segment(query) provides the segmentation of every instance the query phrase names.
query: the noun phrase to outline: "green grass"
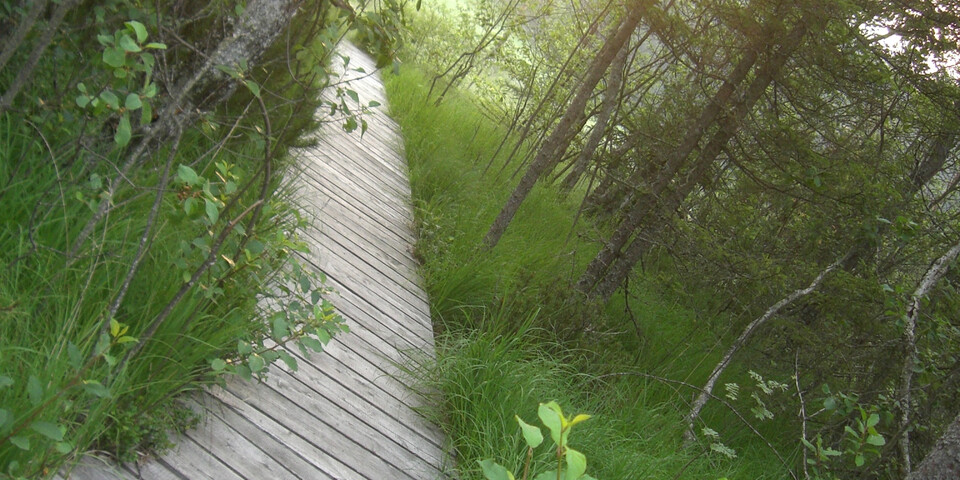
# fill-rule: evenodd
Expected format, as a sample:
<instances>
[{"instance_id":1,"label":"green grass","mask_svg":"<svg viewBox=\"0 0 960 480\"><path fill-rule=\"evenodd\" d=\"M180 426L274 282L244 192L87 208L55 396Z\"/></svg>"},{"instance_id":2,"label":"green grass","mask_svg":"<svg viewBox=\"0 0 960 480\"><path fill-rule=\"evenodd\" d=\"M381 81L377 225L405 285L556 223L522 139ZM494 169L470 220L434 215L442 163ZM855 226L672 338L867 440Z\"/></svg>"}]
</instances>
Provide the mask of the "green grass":
<instances>
[{"instance_id":1,"label":"green grass","mask_svg":"<svg viewBox=\"0 0 960 480\"><path fill-rule=\"evenodd\" d=\"M141 157L109 201L112 207L73 256L69 254L90 219L135 141L125 150L112 142L116 119L110 112L79 108L75 103L77 77L92 86L111 81L112 74L101 70L99 43L63 40L79 49L40 63L32 91L22 93L25 106L0 114L0 291L0 478L43 478L54 474L65 464L96 450L129 462L168 446L167 434L191 426L197 418L177 397L219 380L228 372L240 372L235 364L215 372L214 359L241 359L238 345L255 345L269 334L256 301L274 276L290 266L291 236L303 225L279 179L288 162L283 152L316 122L312 114L318 98L309 81L291 82L286 61L261 66L263 101L273 124L273 174L258 222L249 224L250 214L238 218L260 195L265 149L263 121L251 93L243 89L195 124L185 124L176 152L170 137ZM225 231L222 251L192 287L179 296L186 281L202 265L220 231ZM149 239L122 302L111 317L111 309L137 257L145 230ZM137 354L125 359L151 324L170 307L169 314ZM199 182L189 188L177 170L186 165L210 183ZM101 329L112 321L127 334L112 331L100 349ZM306 47L318 58L324 58L321 42L314 38ZM7 85L16 68L0 71L0 85ZM151 229L146 227L159 192L160 202ZM172 158L169 182L160 183L165 165ZM187 200L196 199L200 207L188 213ZM46 81L50 75L68 75L63 82ZM66 36L90 33L70 27ZM235 180L236 193L230 193L227 180ZM237 217L236 228L227 227Z\"/></svg>"},{"instance_id":2,"label":"green grass","mask_svg":"<svg viewBox=\"0 0 960 480\"><path fill-rule=\"evenodd\" d=\"M481 114L468 97L449 94L438 108L424 97L430 82L411 65L386 80L392 115L401 124L409 165L419 233L418 248L437 333L438 361L419 370L426 391L440 391L439 409L432 414L450 436L463 480L482 478L476 461L491 457L519 473L524 451L514 413L533 423L538 402L557 400L567 413L589 413L596 416L576 430L570 444L587 455L590 474L601 479L678 478L783 478L788 475L764 442L745 429L734 414L713 402L702 415L707 424L721 434L724 444L737 450L738 458L731 460L703 446L681 447L682 419L693 392L678 385L633 375L609 375L618 372L639 372L700 385L722 353L725 317L704 318L703 310L686 308L663 282L671 279L668 268L653 268L631 283L629 303L634 320L627 313L624 294L617 294L607 306L588 305L572 293L571 284L598 249L599 230L587 221L572 225L577 198L561 202L551 186L539 185L523 205L501 242L492 252L480 249L480 240L515 183L509 178L516 164L506 166L498 176L504 158L495 158L487 174L483 173L504 132ZM760 430L782 450L793 449L793 440L777 438L776 430L788 426L793 412L778 412L778 423L766 422ZM744 392L752 391L743 368L735 366L723 381L739 381ZM696 303L710 304L707 294L693 293ZM749 412L749 398L741 398L736 407ZM548 447L539 447L538 459L549 458Z\"/></svg>"}]
</instances>

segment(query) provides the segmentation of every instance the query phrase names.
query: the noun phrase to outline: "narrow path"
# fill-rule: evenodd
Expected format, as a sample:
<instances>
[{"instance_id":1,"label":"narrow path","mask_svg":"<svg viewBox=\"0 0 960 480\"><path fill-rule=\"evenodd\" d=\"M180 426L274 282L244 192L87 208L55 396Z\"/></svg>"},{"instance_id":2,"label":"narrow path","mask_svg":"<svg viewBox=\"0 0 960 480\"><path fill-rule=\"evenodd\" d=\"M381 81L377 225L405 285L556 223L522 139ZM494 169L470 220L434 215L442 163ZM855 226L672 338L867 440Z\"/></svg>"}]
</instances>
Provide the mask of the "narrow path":
<instances>
[{"instance_id":1,"label":"narrow path","mask_svg":"<svg viewBox=\"0 0 960 480\"><path fill-rule=\"evenodd\" d=\"M357 92L364 106L372 100L384 105L364 118L370 126L365 134L344 132L338 121L324 125L317 145L301 151L296 181L301 205L315 221L301 236L312 248L303 263L323 272L339 294L332 299L352 330L332 340L325 353L305 358L294 348L287 350L298 359L300 369L293 373L280 363L273 367L266 383L259 384L233 379L200 395L193 405L204 412L206 422L177 441L178 446L163 456L138 465L110 466L91 456L69 474L69 479L323 479L428 480L447 477L442 432L413 412L422 402L397 379L395 362L404 362L408 354L433 356L434 349L428 302L412 254L414 236L409 186L397 124L385 114L386 104L383 87L372 60L351 44L343 44L339 51L349 58L346 87Z\"/></svg>"}]
</instances>

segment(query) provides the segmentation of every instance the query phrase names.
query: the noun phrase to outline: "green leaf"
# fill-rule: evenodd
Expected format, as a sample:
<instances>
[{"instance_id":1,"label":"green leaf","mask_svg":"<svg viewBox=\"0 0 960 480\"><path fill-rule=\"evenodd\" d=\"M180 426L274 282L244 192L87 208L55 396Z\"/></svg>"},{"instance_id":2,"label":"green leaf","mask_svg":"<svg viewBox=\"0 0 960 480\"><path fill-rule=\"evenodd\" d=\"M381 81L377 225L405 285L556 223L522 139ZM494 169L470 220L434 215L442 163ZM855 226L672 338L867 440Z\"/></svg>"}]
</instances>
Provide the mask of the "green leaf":
<instances>
[{"instance_id":1,"label":"green leaf","mask_svg":"<svg viewBox=\"0 0 960 480\"><path fill-rule=\"evenodd\" d=\"M861 467L863 466L865 462L865 458L863 454L862 453L858 453L855 457L854 462L857 467Z\"/></svg>"},{"instance_id":2,"label":"green leaf","mask_svg":"<svg viewBox=\"0 0 960 480\"><path fill-rule=\"evenodd\" d=\"M156 96L157 92L157 87L155 83L151 82L144 86L142 93L143 97L148 98L152 98Z\"/></svg>"},{"instance_id":3,"label":"green leaf","mask_svg":"<svg viewBox=\"0 0 960 480\"><path fill-rule=\"evenodd\" d=\"M882 446L886 444L886 440L882 435L876 434L872 434L867 436L866 443L871 445L878 446Z\"/></svg>"},{"instance_id":4,"label":"green leaf","mask_svg":"<svg viewBox=\"0 0 960 480\"><path fill-rule=\"evenodd\" d=\"M317 336L320 342L325 346L331 340L331 336L329 332L323 328L319 328L316 333Z\"/></svg>"},{"instance_id":5,"label":"green leaf","mask_svg":"<svg viewBox=\"0 0 960 480\"><path fill-rule=\"evenodd\" d=\"M0 389L12 386L14 384L14 380L11 377L3 375L0 375Z\"/></svg>"},{"instance_id":6,"label":"green leaf","mask_svg":"<svg viewBox=\"0 0 960 480\"><path fill-rule=\"evenodd\" d=\"M555 402L551 401L546 404L541 403L538 409L538 416L547 428L550 429L551 437L556 445L561 445L562 422L561 419L560 407Z\"/></svg>"},{"instance_id":7,"label":"green leaf","mask_svg":"<svg viewBox=\"0 0 960 480\"><path fill-rule=\"evenodd\" d=\"M101 100L108 104L109 107L115 110L119 109L119 99L116 94L109 90L104 90L99 96Z\"/></svg>"},{"instance_id":8,"label":"green leaf","mask_svg":"<svg viewBox=\"0 0 960 480\"><path fill-rule=\"evenodd\" d=\"M177 175L180 180L185 183L192 186L197 186L200 182L199 177L195 170L190 167L186 165L178 165L178 170Z\"/></svg>"},{"instance_id":9,"label":"green leaf","mask_svg":"<svg viewBox=\"0 0 960 480\"><path fill-rule=\"evenodd\" d=\"M60 453L65 455L69 453L73 450L73 445L68 442L56 442L55 447L56 451Z\"/></svg>"},{"instance_id":10,"label":"green leaf","mask_svg":"<svg viewBox=\"0 0 960 480\"><path fill-rule=\"evenodd\" d=\"M131 21L124 22L126 26L135 33L138 43L143 43L148 38L148 34L145 26L141 23L132 19Z\"/></svg>"},{"instance_id":11,"label":"green leaf","mask_svg":"<svg viewBox=\"0 0 960 480\"><path fill-rule=\"evenodd\" d=\"M541 431L538 427L528 424L522 420L519 416L515 415L515 417L521 428L525 440L528 446L532 448L538 447L543 441L543 436Z\"/></svg>"},{"instance_id":12,"label":"green leaf","mask_svg":"<svg viewBox=\"0 0 960 480\"><path fill-rule=\"evenodd\" d=\"M115 137L115 141L120 148L125 147L129 142L132 135L132 131L130 122L129 113L125 112L120 119Z\"/></svg>"},{"instance_id":13,"label":"green leaf","mask_svg":"<svg viewBox=\"0 0 960 480\"><path fill-rule=\"evenodd\" d=\"M84 380L83 383L83 389L87 392L91 394L100 398L109 398L111 394L110 390L99 382L95 380Z\"/></svg>"},{"instance_id":14,"label":"green leaf","mask_svg":"<svg viewBox=\"0 0 960 480\"><path fill-rule=\"evenodd\" d=\"M110 345L110 337L105 333L100 335L97 343L94 348L93 355L98 356L105 352L109 349Z\"/></svg>"},{"instance_id":15,"label":"green leaf","mask_svg":"<svg viewBox=\"0 0 960 480\"><path fill-rule=\"evenodd\" d=\"M136 53L141 51L141 47L129 36L124 34L125 35L121 35L118 45L121 49L122 48L125 52Z\"/></svg>"},{"instance_id":16,"label":"green leaf","mask_svg":"<svg viewBox=\"0 0 960 480\"><path fill-rule=\"evenodd\" d=\"M544 472L536 476L533 480L557 480L557 470L551 470L550 471Z\"/></svg>"},{"instance_id":17,"label":"green leaf","mask_svg":"<svg viewBox=\"0 0 960 480\"><path fill-rule=\"evenodd\" d=\"M876 413L871 413L867 420L867 428L873 427L877 425L878 424L880 420L880 416Z\"/></svg>"},{"instance_id":18,"label":"green leaf","mask_svg":"<svg viewBox=\"0 0 960 480\"><path fill-rule=\"evenodd\" d=\"M487 480L515 480L515 476L504 467L496 463L491 459L486 459L478 462L480 465L483 473Z\"/></svg>"},{"instance_id":19,"label":"green leaf","mask_svg":"<svg viewBox=\"0 0 960 480\"><path fill-rule=\"evenodd\" d=\"M37 421L32 424L30 428L36 432L54 441L62 441L65 431L66 430L54 423L45 421Z\"/></svg>"},{"instance_id":20,"label":"green leaf","mask_svg":"<svg viewBox=\"0 0 960 480\"><path fill-rule=\"evenodd\" d=\"M265 245L261 242L255 239L251 239L247 244L246 248L250 253L252 255L258 255L264 251Z\"/></svg>"},{"instance_id":21,"label":"green leaf","mask_svg":"<svg viewBox=\"0 0 960 480\"><path fill-rule=\"evenodd\" d=\"M29 438L23 437L15 436L8 438L10 442L17 447L25 451L30 451L30 442Z\"/></svg>"},{"instance_id":22,"label":"green leaf","mask_svg":"<svg viewBox=\"0 0 960 480\"><path fill-rule=\"evenodd\" d=\"M585 473L586 467L586 458L584 454L575 450L568 448L565 453L567 468L565 474L565 480L577 480Z\"/></svg>"},{"instance_id":23,"label":"green leaf","mask_svg":"<svg viewBox=\"0 0 960 480\"><path fill-rule=\"evenodd\" d=\"M346 89L346 94L355 102L359 103L359 97L357 92L353 90L349 89Z\"/></svg>"},{"instance_id":24,"label":"green leaf","mask_svg":"<svg viewBox=\"0 0 960 480\"><path fill-rule=\"evenodd\" d=\"M76 97L76 103L80 108L84 108L89 104L92 99L90 96L86 95L80 95Z\"/></svg>"},{"instance_id":25,"label":"green leaf","mask_svg":"<svg viewBox=\"0 0 960 480\"><path fill-rule=\"evenodd\" d=\"M105 49L101 59L109 66L115 68L120 68L124 66L126 59L126 52L121 48L111 46Z\"/></svg>"},{"instance_id":26,"label":"green leaf","mask_svg":"<svg viewBox=\"0 0 960 480\"><path fill-rule=\"evenodd\" d=\"M0 408L0 431L3 431L4 426L8 421L12 419L12 415L7 409Z\"/></svg>"},{"instance_id":27,"label":"green leaf","mask_svg":"<svg viewBox=\"0 0 960 480\"><path fill-rule=\"evenodd\" d=\"M571 427L577 424L587 420L591 418L591 415L585 414L578 414L570 421L569 426Z\"/></svg>"},{"instance_id":28,"label":"green leaf","mask_svg":"<svg viewBox=\"0 0 960 480\"><path fill-rule=\"evenodd\" d=\"M216 223L219 217L219 210L217 204L213 201L209 199L205 199L205 212L212 225Z\"/></svg>"},{"instance_id":29,"label":"green leaf","mask_svg":"<svg viewBox=\"0 0 960 480\"><path fill-rule=\"evenodd\" d=\"M243 82L255 97L260 98L260 86L255 82L251 80L247 80Z\"/></svg>"},{"instance_id":30,"label":"green leaf","mask_svg":"<svg viewBox=\"0 0 960 480\"><path fill-rule=\"evenodd\" d=\"M211 361L211 367L213 371L218 372L222 371L226 368L227 364L223 359L217 358L212 360Z\"/></svg>"},{"instance_id":31,"label":"green leaf","mask_svg":"<svg viewBox=\"0 0 960 480\"><path fill-rule=\"evenodd\" d=\"M300 339L300 343L306 347L320 354L323 350L323 345L320 341L313 337L305 336Z\"/></svg>"},{"instance_id":32,"label":"green leaf","mask_svg":"<svg viewBox=\"0 0 960 480\"><path fill-rule=\"evenodd\" d=\"M248 358L248 362L250 370L254 373L260 372L265 368L266 364L264 359L260 355L254 354Z\"/></svg>"},{"instance_id":33,"label":"green leaf","mask_svg":"<svg viewBox=\"0 0 960 480\"><path fill-rule=\"evenodd\" d=\"M141 108L143 104L138 94L133 93L129 93L125 99L125 105L124 105L127 110L135 110Z\"/></svg>"},{"instance_id":34,"label":"green leaf","mask_svg":"<svg viewBox=\"0 0 960 480\"><path fill-rule=\"evenodd\" d=\"M251 354L253 350L252 346L249 343L239 339L237 348L239 355L244 356Z\"/></svg>"},{"instance_id":35,"label":"green leaf","mask_svg":"<svg viewBox=\"0 0 960 480\"><path fill-rule=\"evenodd\" d=\"M261 355L267 365L274 363L279 357L277 352L273 350L267 350L263 351Z\"/></svg>"},{"instance_id":36,"label":"green leaf","mask_svg":"<svg viewBox=\"0 0 960 480\"><path fill-rule=\"evenodd\" d=\"M820 452L825 456L834 456L834 457L842 455L842 452L829 448L825 448Z\"/></svg>"},{"instance_id":37,"label":"green leaf","mask_svg":"<svg viewBox=\"0 0 960 480\"><path fill-rule=\"evenodd\" d=\"M28 377L27 386L27 392L30 403L35 406L40 404L43 399L43 387L39 379L32 375Z\"/></svg>"},{"instance_id":38,"label":"green leaf","mask_svg":"<svg viewBox=\"0 0 960 480\"><path fill-rule=\"evenodd\" d=\"M298 364L296 359L285 350L278 350L277 353L279 357L286 365L291 371L296 372L298 369Z\"/></svg>"},{"instance_id":39,"label":"green leaf","mask_svg":"<svg viewBox=\"0 0 960 480\"><path fill-rule=\"evenodd\" d=\"M352 117L348 117L344 125L343 126L344 131L348 132L353 132L357 127L357 122L355 118L351 116Z\"/></svg>"},{"instance_id":40,"label":"green leaf","mask_svg":"<svg viewBox=\"0 0 960 480\"><path fill-rule=\"evenodd\" d=\"M148 43L143 47L150 49L166 50L167 49L167 45L163 43L155 42L150 42L152 43Z\"/></svg>"},{"instance_id":41,"label":"green leaf","mask_svg":"<svg viewBox=\"0 0 960 480\"><path fill-rule=\"evenodd\" d=\"M829 397L825 399L823 403L826 410L831 411L836 410L837 406L837 401L835 397Z\"/></svg>"},{"instance_id":42,"label":"green leaf","mask_svg":"<svg viewBox=\"0 0 960 480\"><path fill-rule=\"evenodd\" d=\"M278 342L289 335L288 323L285 317L286 316L281 313L273 316L272 323L272 330L273 336Z\"/></svg>"},{"instance_id":43,"label":"green leaf","mask_svg":"<svg viewBox=\"0 0 960 480\"><path fill-rule=\"evenodd\" d=\"M368 107L372 108L379 107L381 104L378 102L374 100L372 100L368 103Z\"/></svg>"},{"instance_id":44,"label":"green leaf","mask_svg":"<svg viewBox=\"0 0 960 480\"><path fill-rule=\"evenodd\" d=\"M249 367L245 365L237 365L236 370L236 374L243 379L248 381L252 379L252 373Z\"/></svg>"}]
</instances>

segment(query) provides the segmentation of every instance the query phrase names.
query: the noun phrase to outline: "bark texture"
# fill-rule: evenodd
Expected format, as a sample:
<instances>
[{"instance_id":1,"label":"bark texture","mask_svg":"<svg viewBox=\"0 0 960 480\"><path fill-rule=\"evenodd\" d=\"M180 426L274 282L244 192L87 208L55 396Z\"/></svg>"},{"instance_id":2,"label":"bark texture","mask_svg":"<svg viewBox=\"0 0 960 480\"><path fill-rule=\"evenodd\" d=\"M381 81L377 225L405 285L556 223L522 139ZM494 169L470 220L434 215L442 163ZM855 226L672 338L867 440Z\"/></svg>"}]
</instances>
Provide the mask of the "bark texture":
<instances>
[{"instance_id":1,"label":"bark texture","mask_svg":"<svg viewBox=\"0 0 960 480\"><path fill-rule=\"evenodd\" d=\"M619 104L620 94L624 70L629 51L629 41L623 45L610 67L610 73L602 104L594 126L586 143L574 162L572 169L564 179L561 185L561 193L568 194L578 182L587 168L607 129L608 124Z\"/></svg>"},{"instance_id":2,"label":"bark texture","mask_svg":"<svg viewBox=\"0 0 960 480\"><path fill-rule=\"evenodd\" d=\"M300 4L301 0L255 0L249 2L231 35L224 39L199 67L191 72L184 72L177 84L171 91L170 99L161 107L157 121L147 126L137 144L130 150L120 168L120 174L110 181L106 190L108 197L112 197L132 168L138 164L153 143L162 141L181 128L186 113L194 110L190 105L191 95L200 87L219 82L223 84L221 97L228 96L236 87L236 82L226 81L229 77L215 68L218 64L233 67L245 62L252 67L279 35L287 29ZM111 208L110 202L103 201L77 237L67 255L73 260L89 236Z\"/></svg>"},{"instance_id":3,"label":"bark texture","mask_svg":"<svg viewBox=\"0 0 960 480\"><path fill-rule=\"evenodd\" d=\"M905 480L955 480L960 478L960 416L957 416L942 435L933 449L910 475Z\"/></svg>"},{"instance_id":4,"label":"bark texture","mask_svg":"<svg viewBox=\"0 0 960 480\"><path fill-rule=\"evenodd\" d=\"M911 471L910 437L911 409L910 405L912 399L911 390L914 369L917 363L918 355L916 344L916 329L922 301L943 277L960 254L960 243L958 243L935 261L925 274L912 296L907 309L903 338L904 350L904 361L901 372L900 396L899 400L902 409L899 427L903 433L900 438L899 445L901 457L901 474L906 477Z\"/></svg>"}]
</instances>

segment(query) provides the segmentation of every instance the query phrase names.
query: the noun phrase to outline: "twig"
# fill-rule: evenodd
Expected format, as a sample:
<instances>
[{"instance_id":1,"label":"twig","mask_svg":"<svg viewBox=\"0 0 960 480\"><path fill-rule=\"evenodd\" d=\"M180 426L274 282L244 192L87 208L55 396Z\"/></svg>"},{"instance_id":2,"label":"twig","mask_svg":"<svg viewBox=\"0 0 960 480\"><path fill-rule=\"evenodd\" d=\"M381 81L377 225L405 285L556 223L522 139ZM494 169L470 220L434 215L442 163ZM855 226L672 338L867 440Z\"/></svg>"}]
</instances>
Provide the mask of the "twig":
<instances>
[{"instance_id":1,"label":"twig","mask_svg":"<svg viewBox=\"0 0 960 480\"><path fill-rule=\"evenodd\" d=\"M167 304L164 309L140 336L139 341L124 357L116 369L120 371L132 357L136 355L152 337L163 322L172 312L175 307L192 287L196 284L200 277L215 263L221 248L229 233L234 230L241 220L248 214L263 203L262 199L258 200L230 222L220 233L217 238L211 246L210 252L201 266L196 270L188 281L184 284Z\"/></svg>"},{"instance_id":2,"label":"twig","mask_svg":"<svg viewBox=\"0 0 960 480\"><path fill-rule=\"evenodd\" d=\"M807 419L802 391L799 384L799 369L798 365L799 357L799 349L795 355L795 372L794 379L800 405L801 429L801 438L805 441L807 441L806 433L807 425L806 421ZM807 463L808 453L806 446L804 444L802 464L805 479L810 480Z\"/></svg>"},{"instance_id":3,"label":"twig","mask_svg":"<svg viewBox=\"0 0 960 480\"><path fill-rule=\"evenodd\" d=\"M110 306L108 316L102 320L101 335L109 334L111 321L115 316L136 273L148 244L152 229L161 205L166 186L169 180L169 175L172 164L178 150L180 141L182 137L182 129L178 125L176 134L158 187L154 202L148 215L147 221L140 239L137 251L129 267L125 278L116 297Z\"/></svg>"}]
</instances>

